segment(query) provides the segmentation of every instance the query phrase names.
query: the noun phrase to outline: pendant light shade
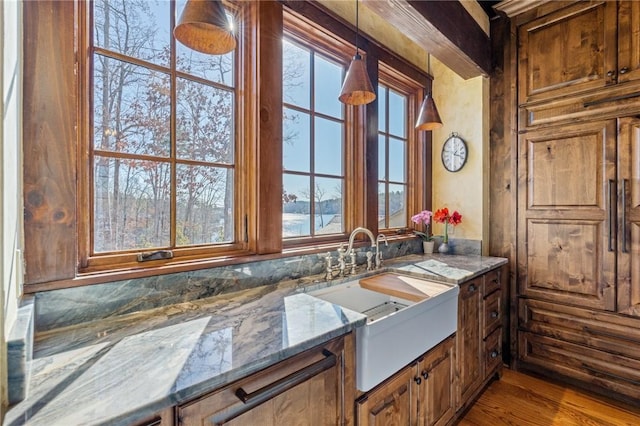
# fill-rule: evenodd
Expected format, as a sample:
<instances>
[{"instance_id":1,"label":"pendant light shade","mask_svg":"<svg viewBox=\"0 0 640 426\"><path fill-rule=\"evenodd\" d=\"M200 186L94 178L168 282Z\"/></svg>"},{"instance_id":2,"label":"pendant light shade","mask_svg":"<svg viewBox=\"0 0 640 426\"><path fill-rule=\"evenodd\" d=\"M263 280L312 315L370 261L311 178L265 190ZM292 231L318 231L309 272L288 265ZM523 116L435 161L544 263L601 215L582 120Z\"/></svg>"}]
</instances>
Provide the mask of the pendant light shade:
<instances>
[{"instance_id":1,"label":"pendant light shade","mask_svg":"<svg viewBox=\"0 0 640 426\"><path fill-rule=\"evenodd\" d=\"M430 131L436 129L441 128L443 124L440 117L431 92L428 92L425 97L421 106L416 124L415 126L416 130L425 131ZM430 53L427 57L428 61L428 73L431 74L430 63Z\"/></svg>"},{"instance_id":2,"label":"pendant light shade","mask_svg":"<svg viewBox=\"0 0 640 426\"><path fill-rule=\"evenodd\" d=\"M421 106L418 118L415 126L417 130L428 131L440 128L443 125L436 106L431 93L429 92L425 97Z\"/></svg>"},{"instance_id":3,"label":"pendant light shade","mask_svg":"<svg viewBox=\"0 0 640 426\"><path fill-rule=\"evenodd\" d=\"M350 105L362 105L370 103L376 99L376 95L366 69L366 64L359 52L358 44L359 26L359 11L358 0L356 0L356 38L355 42L356 48L356 53L351 62L345 77L340 94L338 98L340 102Z\"/></svg>"},{"instance_id":4,"label":"pendant light shade","mask_svg":"<svg viewBox=\"0 0 640 426\"><path fill-rule=\"evenodd\" d=\"M367 104L375 100L376 96L370 79L367 72L365 63L361 56L357 53L352 60L348 70L338 99L342 102L349 105L360 105Z\"/></svg>"},{"instance_id":5,"label":"pendant light shade","mask_svg":"<svg viewBox=\"0 0 640 426\"><path fill-rule=\"evenodd\" d=\"M210 54L225 54L233 50L236 46L236 40L229 24L224 7L221 1L215 0L187 0L177 25L174 29L174 35L176 39L186 46L201 53Z\"/></svg>"}]
</instances>

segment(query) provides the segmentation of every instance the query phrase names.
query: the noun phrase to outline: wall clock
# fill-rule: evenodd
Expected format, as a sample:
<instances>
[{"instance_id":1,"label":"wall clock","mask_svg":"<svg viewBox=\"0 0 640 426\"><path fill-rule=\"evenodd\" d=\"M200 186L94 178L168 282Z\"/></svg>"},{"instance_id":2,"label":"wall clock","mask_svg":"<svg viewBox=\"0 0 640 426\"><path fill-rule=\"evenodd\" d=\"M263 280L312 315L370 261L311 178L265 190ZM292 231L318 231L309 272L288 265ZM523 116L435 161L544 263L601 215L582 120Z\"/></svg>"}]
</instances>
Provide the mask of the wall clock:
<instances>
[{"instance_id":1,"label":"wall clock","mask_svg":"<svg viewBox=\"0 0 640 426\"><path fill-rule=\"evenodd\" d=\"M450 137L445 142L443 146L441 156L444 167L451 172L456 172L462 169L467 160L468 152L466 142L455 133L452 133Z\"/></svg>"}]
</instances>

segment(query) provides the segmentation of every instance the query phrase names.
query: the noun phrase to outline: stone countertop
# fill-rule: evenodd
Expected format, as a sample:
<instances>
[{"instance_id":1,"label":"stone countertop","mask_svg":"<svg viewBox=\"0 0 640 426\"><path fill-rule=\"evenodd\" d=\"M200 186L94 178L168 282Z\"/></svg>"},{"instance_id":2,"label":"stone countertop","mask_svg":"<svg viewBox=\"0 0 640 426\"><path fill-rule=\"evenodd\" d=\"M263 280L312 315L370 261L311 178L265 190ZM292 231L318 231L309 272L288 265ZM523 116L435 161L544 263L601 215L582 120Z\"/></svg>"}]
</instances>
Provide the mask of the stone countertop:
<instances>
[{"instance_id":1,"label":"stone countertop","mask_svg":"<svg viewBox=\"0 0 640 426\"><path fill-rule=\"evenodd\" d=\"M306 278L169 306L38 334L35 341L27 398L9 409L4 421L5 425L131 424L170 406L182 403L348 332L365 323L366 316L305 294L307 290L357 278L351 277L324 283L319 275ZM476 256L442 255L410 255L385 262L383 269L376 272L393 270L444 282L458 284L504 264L507 259Z\"/></svg>"}]
</instances>

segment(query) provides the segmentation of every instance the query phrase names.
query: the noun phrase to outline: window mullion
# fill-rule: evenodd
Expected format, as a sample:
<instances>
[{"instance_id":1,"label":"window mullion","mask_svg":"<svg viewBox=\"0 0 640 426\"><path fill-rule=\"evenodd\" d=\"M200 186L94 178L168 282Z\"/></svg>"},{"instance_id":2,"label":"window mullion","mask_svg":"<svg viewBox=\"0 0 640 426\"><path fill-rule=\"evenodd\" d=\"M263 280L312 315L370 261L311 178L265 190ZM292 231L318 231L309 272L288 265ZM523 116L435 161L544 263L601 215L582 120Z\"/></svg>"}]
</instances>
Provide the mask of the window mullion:
<instances>
[{"instance_id":1,"label":"window mullion","mask_svg":"<svg viewBox=\"0 0 640 426\"><path fill-rule=\"evenodd\" d=\"M170 62L171 66L170 83L171 87L170 102L170 108L171 112L170 117L170 142L171 176L170 211L170 220L171 224L170 231L170 246L174 249L177 245L176 239L177 215L177 165L175 160L177 155L176 139L177 113L177 79L176 68L177 64L176 51L176 40L171 31L170 44ZM170 27L175 28L176 2L173 0L170 3Z\"/></svg>"}]
</instances>

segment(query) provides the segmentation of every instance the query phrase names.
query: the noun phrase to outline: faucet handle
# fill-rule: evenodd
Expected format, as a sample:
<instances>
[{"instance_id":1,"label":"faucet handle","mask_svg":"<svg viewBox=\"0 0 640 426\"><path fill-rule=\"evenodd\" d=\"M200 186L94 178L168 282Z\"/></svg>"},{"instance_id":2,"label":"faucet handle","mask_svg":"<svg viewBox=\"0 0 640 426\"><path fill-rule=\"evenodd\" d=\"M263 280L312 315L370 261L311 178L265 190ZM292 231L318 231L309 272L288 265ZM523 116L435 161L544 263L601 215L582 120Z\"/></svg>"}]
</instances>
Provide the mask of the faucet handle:
<instances>
[{"instance_id":1,"label":"faucet handle","mask_svg":"<svg viewBox=\"0 0 640 426\"><path fill-rule=\"evenodd\" d=\"M377 238L376 239L376 243L379 243L381 239L382 240L383 240L385 244L385 246L389 246L388 245L387 237L383 234L378 234Z\"/></svg>"}]
</instances>

